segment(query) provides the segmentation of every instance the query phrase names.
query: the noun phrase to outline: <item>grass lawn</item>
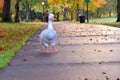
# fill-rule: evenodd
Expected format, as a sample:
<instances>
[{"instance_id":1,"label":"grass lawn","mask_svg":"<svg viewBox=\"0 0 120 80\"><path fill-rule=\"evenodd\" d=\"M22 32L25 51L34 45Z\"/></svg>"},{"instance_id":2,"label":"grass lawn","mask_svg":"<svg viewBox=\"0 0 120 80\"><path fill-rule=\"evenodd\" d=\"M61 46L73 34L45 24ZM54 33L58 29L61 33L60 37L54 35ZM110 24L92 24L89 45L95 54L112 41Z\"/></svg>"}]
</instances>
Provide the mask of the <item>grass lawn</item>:
<instances>
[{"instance_id":1,"label":"grass lawn","mask_svg":"<svg viewBox=\"0 0 120 80\"><path fill-rule=\"evenodd\" d=\"M101 23L106 22L110 23L111 22L115 22L117 18L115 17L105 17L101 18L97 18L88 20L91 22L89 23Z\"/></svg>"},{"instance_id":2,"label":"grass lawn","mask_svg":"<svg viewBox=\"0 0 120 80\"><path fill-rule=\"evenodd\" d=\"M89 24L99 24L111 26L115 27L119 27L120 29L120 22L116 22L117 18L115 17L103 17L105 18L101 18L89 19ZM75 22L79 24L81 22ZM86 22L87 24L87 19Z\"/></svg>"},{"instance_id":3,"label":"grass lawn","mask_svg":"<svg viewBox=\"0 0 120 80\"><path fill-rule=\"evenodd\" d=\"M116 22L117 18L115 17L108 17L104 18L101 18L91 19L90 18L89 23L94 24L99 24L111 26L116 27L120 27L120 22Z\"/></svg>"},{"instance_id":4,"label":"grass lawn","mask_svg":"<svg viewBox=\"0 0 120 80\"><path fill-rule=\"evenodd\" d=\"M18 51L30 37L30 36L38 30L38 27L39 29L41 25L42 27L42 23L40 24L34 25L36 24L31 24L15 23L0 23L0 68L3 68L8 65L9 62L14 55L15 55L16 51Z\"/></svg>"}]
</instances>

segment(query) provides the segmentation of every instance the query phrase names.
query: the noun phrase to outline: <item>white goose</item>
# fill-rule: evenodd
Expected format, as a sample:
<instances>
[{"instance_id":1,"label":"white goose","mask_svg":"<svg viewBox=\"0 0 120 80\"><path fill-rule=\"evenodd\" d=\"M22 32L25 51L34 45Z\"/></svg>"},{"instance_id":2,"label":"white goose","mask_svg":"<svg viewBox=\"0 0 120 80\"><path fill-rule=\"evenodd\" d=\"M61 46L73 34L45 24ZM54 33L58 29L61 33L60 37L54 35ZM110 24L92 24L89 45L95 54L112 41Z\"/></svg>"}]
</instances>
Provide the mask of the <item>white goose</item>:
<instances>
[{"instance_id":1,"label":"white goose","mask_svg":"<svg viewBox=\"0 0 120 80\"><path fill-rule=\"evenodd\" d=\"M42 31L40 35L39 36L41 42L44 47L45 47L46 53L49 53L50 51L48 49L49 46L52 46L54 50L54 52L57 52L58 51L55 45L56 45L56 32L53 27L52 20L54 19L54 15L50 13L48 19L48 28Z\"/></svg>"}]
</instances>

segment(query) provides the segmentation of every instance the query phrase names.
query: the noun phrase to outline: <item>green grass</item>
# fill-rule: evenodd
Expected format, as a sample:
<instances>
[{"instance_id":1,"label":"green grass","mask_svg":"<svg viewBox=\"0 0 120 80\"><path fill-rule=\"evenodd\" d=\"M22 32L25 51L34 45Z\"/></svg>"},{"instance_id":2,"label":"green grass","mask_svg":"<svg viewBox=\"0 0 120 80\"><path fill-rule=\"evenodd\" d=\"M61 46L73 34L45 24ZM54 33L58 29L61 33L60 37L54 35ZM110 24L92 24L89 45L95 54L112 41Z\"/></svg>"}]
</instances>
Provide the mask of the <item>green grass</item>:
<instances>
[{"instance_id":1,"label":"green grass","mask_svg":"<svg viewBox=\"0 0 120 80\"><path fill-rule=\"evenodd\" d=\"M106 22L102 23L96 23L99 24L106 25L114 27L116 27L120 28L120 22L109 22L111 23L108 22L104 23Z\"/></svg>"},{"instance_id":2,"label":"green grass","mask_svg":"<svg viewBox=\"0 0 120 80\"><path fill-rule=\"evenodd\" d=\"M0 23L1 24L0 27L0 68L3 68L8 65L9 62L16 53L24 44L31 36L31 35L37 31L39 27L40 29L40 25L43 25L41 24L37 25L33 24L29 24L15 23Z\"/></svg>"},{"instance_id":3,"label":"green grass","mask_svg":"<svg viewBox=\"0 0 120 80\"><path fill-rule=\"evenodd\" d=\"M98 23L111 22L116 22L116 19L118 18L114 17L106 17L102 18L97 18L88 20L91 22L89 23Z\"/></svg>"},{"instance_id":4,"label":"green grass","mask_svg":"<svg viewBox=\"0 0 120 80\"><path fill-rule=\"evenodd\" d=\"M109 26L116 27L120 28L120 22L116 22L117 18L115 17L106 17L102 18L99 18L89 19L89 23L87 24L98 24L105 25ZM75 23L80 24L80 22L72 22ZM87 19L86 22L84 23L87 23Z\"/></svg>"},{"instance_id":5,"label":"green grass","mask_svg":"<svg viewBox=\"0 0 120 80\"><path fill-rule=\"evenodd\" d=\"M90 18L89 23L94 24L99 24L111 26L116 27L120 27L120 22L116 22L117 18L115 17L108 17L104 18L101 18L91 19Z\"/></svg>"}]
</instances>

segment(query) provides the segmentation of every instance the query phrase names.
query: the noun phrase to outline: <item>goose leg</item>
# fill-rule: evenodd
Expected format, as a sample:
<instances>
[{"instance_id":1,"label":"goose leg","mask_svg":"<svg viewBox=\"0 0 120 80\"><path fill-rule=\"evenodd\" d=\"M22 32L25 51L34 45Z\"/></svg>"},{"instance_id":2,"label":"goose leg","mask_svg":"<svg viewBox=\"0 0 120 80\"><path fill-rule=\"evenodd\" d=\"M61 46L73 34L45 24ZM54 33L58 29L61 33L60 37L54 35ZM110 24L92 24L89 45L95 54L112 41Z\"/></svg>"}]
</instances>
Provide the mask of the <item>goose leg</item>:
<instances>
[{"instance_id":1,"label":"goose leg","mask_svg":"<svg viewBox=\"0 0 120 80\"><path fill-rule=\"evenodd\" d=\"M45 48L46 53L50 53L51 52L47 49L49 48Z\"/></svg>"},{"instance_id":2,"label":"goose leg","mask_svg":"<svg viewBox=\"0 0 120 80\"><path fill-rule=\"evenodd\" d=\"M58 48L56 46L52 46L54 50L54 52L58 52Z\"/></svg>"}]
</instances>

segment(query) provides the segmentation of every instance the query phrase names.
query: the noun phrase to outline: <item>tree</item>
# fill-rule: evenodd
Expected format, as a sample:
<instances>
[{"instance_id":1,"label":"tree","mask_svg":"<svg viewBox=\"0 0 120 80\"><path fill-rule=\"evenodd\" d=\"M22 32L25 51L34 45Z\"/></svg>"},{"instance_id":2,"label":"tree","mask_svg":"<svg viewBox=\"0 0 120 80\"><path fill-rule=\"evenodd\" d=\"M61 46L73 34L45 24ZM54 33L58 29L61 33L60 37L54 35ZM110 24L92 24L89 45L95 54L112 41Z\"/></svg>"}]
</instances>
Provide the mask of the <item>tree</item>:
<instances>
[{"instance_id":1,"label":"tree","mask_svg":"<svg viewBox=\"0 0 120 80\"><path fill-rule=\"evenodd\" d=\"M28 0L22 0L21 2L23 10L24 8L26 12L26 21L29 21L30 17L30 11L32 7L32 1Z\"/></svg>"},{"instance_id":2,"label":"tree","mask_svg":"<svg viewBox=\"0 0 120 80\"><path fill-rule=\"evenodd\" d=\"M120 5L120 0L117 0L117 22L120 22L120 6L119 3Z\"/></svg>"},{"instance_id":3,"label":"tree","mask_svg":"<svg viewBox=\"0 0 120 80\"><path fill-rule=\"evenodd\" d=\"M0 17L2 17L2 12L4 1L5 0L0 0Z\"/></svg>"},{"instance_id":4,"label":"tree","mask_svg":"<svg viewBox=\"0 0 120 80\"><path fill-rule=\"evenodd\" d=\"M31 16L30 18L30 11L33 9L31 8L35 8L33 7L38 3L40 3L41 6L41 3L43 0L21 0L21 6L23 11L25 11L26 15L26 21L30 21ZM44 0L45 3L46 6L46 0Z\"/></svg>"},{"instance_id":5,"label":"tree","mask_svg":"<svg viewBox=\"0 0 120 80\"><path fill-rule=\"evenodd\" d=\"M0 9L2 9L3 8L4 0L0 0Z\"/></svg>"},{"instance_id":6,"label":"tree","mask_svg":"<svg viewBox=\"0 0 120 80\"><path fill-rule=\"evenodd\" d=\"M16 0L15 11L16 12L15 17L15 22L19 22L19 4L20 0Z\"/></svg>"},{"instance_id":7,"label":"tree","mask_svg":"<svg viewBox=\"0 0 120 80\"><path fill-rule=\"evenodd\" d=\"M115 2L111 2L114 0L108 0L107 4L105 5L107 5L106 10L108 11L109 15L110 18L111 16L113 3Z\"/></svg>"},{"instance_id":8,"label":"tree","mask_svg":"<svg viewBox=\"0 0 120 80\"><path fill-rule=\"evenodd\" d=\"M5 22L11 22L12 21L11 16L10 8L11 0L4 0L4 4L2 14L2 21Z\"/></svg>"},{"instance_id":9,"label":"tree","mask_svg":"<svg viewBox=\"0 0 120 80\"><path fill-rule=\"evenodd\" d=\"M78 20L79 9L85 10L81 12L83 12L83 16L85 13L84 13L86 10L85 1L83 0L48 0L48 3L51 5L55 5L57 3L56 7L57 6L62 6L63 14L63 15L65 19L67 15L64 15L68 13L68 10L71 15L71 20L73 18L77 20ZM101 3L105 2L103 1L105 0L90 0L89 5L89 10L90 12L94 12L98 9L97 8L101 7Z\"/></svg>"},{"instance_id":10,"label":"tree","mask_svg":"<svg viewBox=\"0 0 120 80\"><path fill-rule=\"evenodd\" d=\"M116 10L117 0L105 0L105 4L103 5L103 9L101 9L105 12L103 13L106 14L110 17L111 17L113 13L116 14Z\"/></svg>"}]
</instances>

